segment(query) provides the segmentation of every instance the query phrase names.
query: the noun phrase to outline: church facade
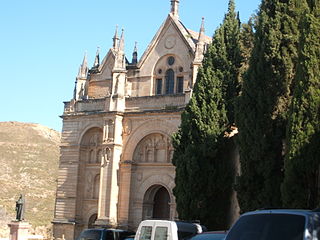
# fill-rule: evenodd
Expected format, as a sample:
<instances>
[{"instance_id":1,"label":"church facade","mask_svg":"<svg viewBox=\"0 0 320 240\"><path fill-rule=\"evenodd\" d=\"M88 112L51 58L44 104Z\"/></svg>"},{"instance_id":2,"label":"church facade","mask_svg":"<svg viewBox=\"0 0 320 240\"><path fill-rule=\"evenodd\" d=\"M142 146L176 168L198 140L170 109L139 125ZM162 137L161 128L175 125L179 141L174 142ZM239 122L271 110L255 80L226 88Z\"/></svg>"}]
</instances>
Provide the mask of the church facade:
<instances>
[{"instance_id":1,"label":"church facade","mask_svg":"<svg viewBox=\"0 0 320 240\"><path fill-rule=\"evenodd\" d=\"M123 32L118 36L117 29L113 39L113 45L101 62L97 53L93 67L89 70L86 55L79 70L72 100L64 103L63 124L60 152L60 160L53 227L54 238L75 239L83 229L94 226L108 226L135 229L141 220L153 218L168 219L177 219L175 199L173 194L175 169L171 161L173 152L171 137L180 124L180 115L190 98L198 69L201 64L205 50L211 39L204 34L203 19L199 32L190 31L180 22L178 12L179 0L171 0L171 11L156 34L141 58L138 61L136 47L131 62L127 60L124 51L124 37Z\"/></svg>"}]
</instances>

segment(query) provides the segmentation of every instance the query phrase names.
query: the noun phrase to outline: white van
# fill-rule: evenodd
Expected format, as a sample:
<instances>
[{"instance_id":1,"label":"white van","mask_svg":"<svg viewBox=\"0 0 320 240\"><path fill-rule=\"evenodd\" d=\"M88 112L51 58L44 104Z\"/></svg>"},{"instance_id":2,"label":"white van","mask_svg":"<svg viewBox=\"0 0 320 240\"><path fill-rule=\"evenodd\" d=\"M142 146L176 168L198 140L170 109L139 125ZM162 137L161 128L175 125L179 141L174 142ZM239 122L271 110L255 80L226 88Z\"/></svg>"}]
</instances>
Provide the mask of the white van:
<instances>
[{"instance_id":1,"label":"white van","mask_svg":"<svg viewBox=\"0 0 320 240\"><path fill-rule=\"evenodd\" d=\"M140 223L135 236L134 240L182 240L193 236L204 231L206 231L205 227L200 225L196 223L183 222L179 221L159 220L145 220Z\"/></svg>"}]
</instances>

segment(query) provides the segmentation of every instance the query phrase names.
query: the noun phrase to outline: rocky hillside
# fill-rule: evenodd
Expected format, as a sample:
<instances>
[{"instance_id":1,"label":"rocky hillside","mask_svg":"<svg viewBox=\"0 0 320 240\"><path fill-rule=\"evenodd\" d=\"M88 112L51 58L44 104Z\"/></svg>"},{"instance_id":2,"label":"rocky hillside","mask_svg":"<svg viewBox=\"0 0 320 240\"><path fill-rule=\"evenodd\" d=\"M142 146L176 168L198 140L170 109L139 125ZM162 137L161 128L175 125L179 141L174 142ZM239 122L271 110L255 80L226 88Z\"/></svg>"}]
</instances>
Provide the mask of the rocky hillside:
<instances>
[{"instance_id":1,"label":"rocky hillside","mask_svg":"<svg viewBox=\"0 0 320 240\"><path fill-rule=\"evenodd\" d=\"M4 229L9 221L15 218L15 202L18 198L20 193L24 194L26 201L25 219L35 228L41 226L48 226L53 218L54 203L55 197L56 181L58 168L59 152L60 133L56 131L37 124L14 122L0 122L0 184L1 188L0 193L0 228L3 228L0 232L0 237L7 237L8 231Z\"/></svg>"}]
</instances>

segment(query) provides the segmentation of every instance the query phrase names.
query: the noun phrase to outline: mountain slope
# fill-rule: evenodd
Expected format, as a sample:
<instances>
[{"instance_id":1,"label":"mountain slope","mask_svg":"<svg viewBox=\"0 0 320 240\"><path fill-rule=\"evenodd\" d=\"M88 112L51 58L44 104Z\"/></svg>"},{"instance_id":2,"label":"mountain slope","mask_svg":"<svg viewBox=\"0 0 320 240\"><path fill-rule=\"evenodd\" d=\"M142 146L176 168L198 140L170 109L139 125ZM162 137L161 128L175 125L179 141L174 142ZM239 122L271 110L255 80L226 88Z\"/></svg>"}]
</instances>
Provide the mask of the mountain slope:
<instances>
[{"instance_id":1,"label":"mountain slope","mask_svg":"<svg viewBox=\"0 0 320 240\"><path fill-rule=\"evenodd\" d=\"M20 193L24 194L26 201L25 216L25 220L32 224L33 227L49 225L53 217L57 173L58 167L59 153L60 133L56 131L37 124L13 122L0 122L0 184L1 188L0 195L0 228L2 228L11 220L15 218L15 202L18 198Z\"/></svg>"}]
</instances>

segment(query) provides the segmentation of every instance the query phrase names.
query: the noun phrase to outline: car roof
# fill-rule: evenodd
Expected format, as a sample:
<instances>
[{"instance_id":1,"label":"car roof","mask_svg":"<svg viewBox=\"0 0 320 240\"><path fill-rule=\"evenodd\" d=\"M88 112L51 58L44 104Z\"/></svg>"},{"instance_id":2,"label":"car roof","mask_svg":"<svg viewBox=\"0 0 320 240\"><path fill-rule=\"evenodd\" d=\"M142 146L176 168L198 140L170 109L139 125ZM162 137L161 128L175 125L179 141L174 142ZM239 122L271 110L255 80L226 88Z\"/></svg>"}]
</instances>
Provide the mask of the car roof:
<instances>
[{"instance_id":1,"label":"car roof","mask_svg":"<svg viewBox=\"0 0 320 240\"><path fill-rule=\"evenodd\" d=\"M224 230L220 230L218 231L210 231L199 233L202 234L225 234L228 232Z\"/></svg>"},{"instance_id":2,"label":"car roof","mask_svg":"<svg viewBox=\"0 0 320 240\"><path fill-rule=\"evenodd\" d=\"M298 209L264 209L262 210L258 210L245 213L241 216L253 215L262 214L290 214L299 215L308 216L310 215L319 214L319 212L311 211L312 210Z\"/></svg>"}]
</instances>

